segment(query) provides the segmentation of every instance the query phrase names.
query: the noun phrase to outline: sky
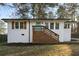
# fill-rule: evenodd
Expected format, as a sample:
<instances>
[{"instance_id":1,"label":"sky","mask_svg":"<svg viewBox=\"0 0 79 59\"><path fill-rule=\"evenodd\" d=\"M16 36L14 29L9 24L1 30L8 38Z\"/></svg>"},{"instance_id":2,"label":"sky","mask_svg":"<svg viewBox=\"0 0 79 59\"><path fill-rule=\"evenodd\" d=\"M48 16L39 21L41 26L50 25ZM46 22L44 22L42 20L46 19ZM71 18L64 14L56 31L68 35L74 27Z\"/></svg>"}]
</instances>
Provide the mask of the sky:
<instances>
[{"instance_id":1,"label":"sky","mask_svg":"<svg viewBox=\"0 0 79 59\"><path fill-rule=\"evenodd\" d=\"M11 18L15 16L11 16L12 14L15 10L14 8L11 8L7 6L0 6L0 19L5 18Z\"/></svg>"},{"instance_id":2,"label":"sky","mask_svg":"<svg viewBox=\"0 0 79 59\"><path fill-rule=\"evenodd\" d=\"M11 8L7 6L0 6L0 19L7 18L13 18L15 16L9 16L16 10L13 8ZM6 25L5 28L7 28L7 23L4 24ZM7 33L7 30L4 32ZM1 21L0 20L0 22L1 22Z\"/></svg>"}]
</instances>

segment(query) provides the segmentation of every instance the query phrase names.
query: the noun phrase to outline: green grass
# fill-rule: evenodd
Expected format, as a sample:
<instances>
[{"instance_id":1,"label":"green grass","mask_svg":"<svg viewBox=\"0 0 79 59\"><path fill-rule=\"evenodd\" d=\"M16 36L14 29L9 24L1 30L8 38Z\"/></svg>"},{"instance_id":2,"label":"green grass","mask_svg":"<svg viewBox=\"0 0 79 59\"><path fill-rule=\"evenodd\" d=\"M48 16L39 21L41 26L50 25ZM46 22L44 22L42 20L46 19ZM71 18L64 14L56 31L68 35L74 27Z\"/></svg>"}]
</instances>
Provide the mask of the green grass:
<instances>
[{"instance_id":1,"label":"green grass","mask_svg":"<svg viewBox=\"0 0 79 59\"><path fill-rule=\"evenodd\" d=\"M66 56L75 55L79 55L79 44L59 44L45 45L28 45L30 44L26 45L22 46L24 45L19 46L21 45L9 45L11 44L8 45L4 44L0 44L0 55L5 56L5 55L10 56Z\"/></svg>"}]
</instances>

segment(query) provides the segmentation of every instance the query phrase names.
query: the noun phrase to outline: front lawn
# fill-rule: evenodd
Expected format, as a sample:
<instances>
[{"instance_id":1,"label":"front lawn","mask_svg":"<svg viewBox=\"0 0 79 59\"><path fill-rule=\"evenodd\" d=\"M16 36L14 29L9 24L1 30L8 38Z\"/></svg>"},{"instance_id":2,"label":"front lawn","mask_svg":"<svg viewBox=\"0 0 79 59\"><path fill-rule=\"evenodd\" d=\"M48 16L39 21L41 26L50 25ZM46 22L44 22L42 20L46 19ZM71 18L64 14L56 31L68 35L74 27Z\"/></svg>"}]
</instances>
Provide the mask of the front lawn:
<instances>
[{"instance_id":1,"label":"front lawn","mask_svg":"<svg viewBox=\"0 0 79 59\"><path fill-rule=\"evenodd\" d=\"M4 44L0 44L0 55L4 55L11 56L9 55L14 56L12 55L17 56L15 55L20 56L18 55L23 56L66 56L75 55L79 55L79 44L59 44L45 45L34 45L29 44L27 45L28 44L24 45L19 44L21 45L17 45L13 44L15 45L11 44L13 45L9 44L9 45Z\"/></svg>"}]
</instances>

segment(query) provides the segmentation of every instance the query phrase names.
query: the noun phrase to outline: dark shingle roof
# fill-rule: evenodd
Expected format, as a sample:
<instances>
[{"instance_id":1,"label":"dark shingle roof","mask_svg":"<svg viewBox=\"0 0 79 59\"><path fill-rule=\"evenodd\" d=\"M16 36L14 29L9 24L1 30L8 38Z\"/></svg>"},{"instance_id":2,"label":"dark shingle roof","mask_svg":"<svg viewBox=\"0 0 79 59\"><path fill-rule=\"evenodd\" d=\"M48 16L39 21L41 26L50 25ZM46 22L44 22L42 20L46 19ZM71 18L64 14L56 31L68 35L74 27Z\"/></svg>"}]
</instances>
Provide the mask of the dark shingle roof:
<instances>
[{"instance_id":1,"label":"dark shingle roof","mask_svg":"<svg viewBox=\"0 0 79 59\"><path fill-rule=\"evenodd\" d=\"M37 19L1 19L5 21L12 20L71 20L69 19L61 18L53 19L41 18Z\"/></svg>"}]
</instances>

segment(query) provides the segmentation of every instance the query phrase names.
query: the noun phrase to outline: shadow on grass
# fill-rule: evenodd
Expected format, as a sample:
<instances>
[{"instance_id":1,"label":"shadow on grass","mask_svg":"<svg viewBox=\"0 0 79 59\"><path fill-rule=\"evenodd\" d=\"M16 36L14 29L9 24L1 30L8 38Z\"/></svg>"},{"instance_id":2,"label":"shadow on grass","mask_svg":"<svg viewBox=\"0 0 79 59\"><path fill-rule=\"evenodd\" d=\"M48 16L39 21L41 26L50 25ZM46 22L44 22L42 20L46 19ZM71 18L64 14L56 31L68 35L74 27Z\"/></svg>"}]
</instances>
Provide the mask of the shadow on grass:
<instances>
[{"instance_id":1,"label":"shadow on grass","mask_svg":"<svg viewBox=\"0 0 79 59\"><path fill-rule=\"evenodd\" d=\"M0 55L6 55L11 56L9 55L14 56L12 55L17 56L15 55L20 56L71 56L69 55L74 56L78 56L79 54L79 43L75 44L71 43L73 44L67 43L56 43L58 44L54 43L53 44L43 43L42 44L32 43L28 44L24 43L12 43L10 44L4 43L0 45L1 46L0 49ZM2 49L2 50L1 51L1 49Z\"/></svg>"},{"instance_id":2,"label":"shadow on grass","mask_svg":"<svg viewBox=\"0 0 79 59\"><path fill-rule=\"evenodd\" d=\"M27 46L40 45L56 45L63 44L61 45L66 44L79 44L79 41L78 43L74 42L61 42L57 43L3 43L3 45L12 46Z\"/></svg>"},{"instance_id":3,"label":"shadow on grass","mask_svg":"<svg viewBox=\"0 0 79 59\"><path fill-rule=\"evenodd\" d=\"M79 44L71 44L73 45L69 45L71 50L72 50L72 54L70 55L75 56L79 56Z\"/></svg>"}]
</instances>

